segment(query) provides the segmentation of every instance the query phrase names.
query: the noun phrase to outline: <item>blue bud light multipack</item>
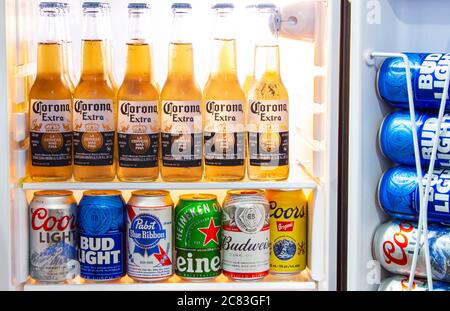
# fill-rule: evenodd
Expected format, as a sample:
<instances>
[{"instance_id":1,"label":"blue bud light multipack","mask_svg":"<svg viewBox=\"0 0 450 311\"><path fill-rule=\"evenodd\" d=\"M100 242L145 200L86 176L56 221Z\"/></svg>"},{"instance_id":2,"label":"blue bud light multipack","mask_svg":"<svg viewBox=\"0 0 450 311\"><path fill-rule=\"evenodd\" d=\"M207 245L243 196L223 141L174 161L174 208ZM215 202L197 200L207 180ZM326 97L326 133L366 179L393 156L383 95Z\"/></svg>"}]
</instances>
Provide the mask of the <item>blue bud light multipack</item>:
<instances>
[{"instance_id":1,"label":"blue bud light multipack","mask_svg":"<svg viewBox=\"0 0 450 311\"><path fill-rule=\"evenodd\" d=\"M417 220L419 215L419 209L420 205L419 198L419 193L416 170L415 167L399 166L387 170L381 177L378 187L378 195L379 204L383 211L392 217L400 219L411 220ZM450 224L450 213L449 209L450 199L450 169L435 169L432 177L428 203L428 220L431 222ZM423 182L425 186L428 176L425 171L423 174Z\"/></svg>"},{"instance_id":2,"label":"blue bud light multipack","mask_svg":"<svg viewBox=\"0 0 450 311\"><path fill-rule=\"evenodd\" d=\"M405 53L409 58L411 73L412 85L415 108L420 109L431 109L435 110L439 109L440 103L443 95L443 91L447 69L450 62L450 53ZM408 109L408 98L406 78L405 64L402 58L387 58L383 63L378 71L377 88L380 97L386 102L395 107ZM450 97L446 102L446 110L450 110Z\"/></svg>"},{"instance_id":3,"label":"blue bud light multipack","mask_svg":"<svg viewBox=\"0 0 450 311\"><path fill-rule=\"evenodd\" d=\"M386 157L395 162L401 164L414 166L415 164L412 125L411 127L410 115L408 111L397 111L386 116L380 127L379 136L379 145L382 152ZM425 167L429 165L436 131L437 115L432 113L416 113L416 126L418 139L419 151L421 162ZM441 126L440 141L437 149L435 167L440 168L450 168L450 114L445 114L443 118Z\"/></svg>"},{"instance_id":4,"label":"blue bud light multipack","mask_svg":"<svg viewBox=\"0 0 450 311\"><path fill-rule=\"evenodd\" d=\"M126 216L125 203L119 191L86 191L83 196L79 204L78 211L79 223L78 227L79 233L79 250L80 276L85 279L97 281L106 281L118 279L125 275L125 258L126 246L125 218Z\"/></svg>"}]
</instances>

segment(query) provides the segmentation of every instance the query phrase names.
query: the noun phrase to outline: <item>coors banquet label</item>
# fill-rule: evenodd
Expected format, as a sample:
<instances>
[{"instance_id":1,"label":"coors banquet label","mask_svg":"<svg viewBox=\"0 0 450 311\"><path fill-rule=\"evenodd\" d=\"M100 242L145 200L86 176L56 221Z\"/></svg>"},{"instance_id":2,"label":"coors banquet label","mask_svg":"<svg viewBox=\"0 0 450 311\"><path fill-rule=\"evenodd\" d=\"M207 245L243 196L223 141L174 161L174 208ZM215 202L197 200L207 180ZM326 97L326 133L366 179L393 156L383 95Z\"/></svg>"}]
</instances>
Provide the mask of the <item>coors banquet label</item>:
<instances>
[{"instance_id":1,"label":"coors banquet label","mask_svg":"<svg viewBox=\"0 0 450 311\"><path fill-rule=\"evenodd\" d=\"M74 164L81 166L105 166L113 164L114 154L114 142L115 130L113 104L112 99L94 99L90 100L84 99L76 99L74 105Z\"/></svg>"},{"instance_id":2,"label":"coors banquet label","mask_svg":"<svg viewBox=\"0 0 450 311\"><path fill-rule=\"evenodd\" d=\"M163 166L170 167L198 167L202 165L202 126L201 105L201 101L164 101L162 105L161 120L162 160Z\"/></svg>"},{"instance_id":3,"label":"coors banquet label","mask_svg":"<svg viewBox=\"0 0 450 311\"><path fill-rule=\"evenodd\" d=\"M248 125L249 153L250 165L255 166L283 166L288 165L289 147L289 115L288 108L289 104L288 100L249 100L249 106Z\"/></svg>"},{"instance_id":4,"label":"coors banquet label","mask_svg":"<svg viewBox=\"0 0 450 311\"><path fill-rule=\"evenodd\" d=\"M119 163L120 167L135 168L143 168L156 167L158 164L157 160L159 144L159 128L158 105L157 101L140 102L136 101L122 101L119 103L118 118L118 135Z\"/></svg>"},{"instance_id":5,"label":"coors banquet label","mask_svg":"<svg viewBox=\"0 0 450 311\"><path fill-rule=\"evenodd\" d=\"M71 100L53 100L31 99L30 134L32 161L32 166L70 166L72 163L72 121Z\"/></svg>"},{"instance_id":6,"label":"coors banquet label","mask_svg":"<svg viewBox=\"0 0 450 311\"><path fill-rule=\"evenodd\" d=\"M215 101L211 100L206 102L204 135L205 149L205 164L213 166L239 166L244 164L245 140L244 117L244 106L242 101L223 101L219 100Z\"/></svg>"}]
</instances>

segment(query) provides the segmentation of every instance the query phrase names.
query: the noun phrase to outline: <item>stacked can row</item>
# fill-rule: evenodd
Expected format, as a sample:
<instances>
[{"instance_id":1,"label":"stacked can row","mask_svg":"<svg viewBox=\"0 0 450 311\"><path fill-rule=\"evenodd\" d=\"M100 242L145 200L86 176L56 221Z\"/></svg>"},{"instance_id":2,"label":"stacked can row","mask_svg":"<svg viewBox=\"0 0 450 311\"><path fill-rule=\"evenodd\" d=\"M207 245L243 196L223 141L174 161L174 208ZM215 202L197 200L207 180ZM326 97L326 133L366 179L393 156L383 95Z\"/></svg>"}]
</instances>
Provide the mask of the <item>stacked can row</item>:
<instances>
[{"instance_id":1,"label":"stacked can row","mask_svg":"<svg viewBox=\"0 0 450 311\"><path fill-rule=\"evenodd\" d=\"M400 110L387 115L380 126L378 142L381 151L385 157L400 165L387 170L380 179L377 196L379 205L383 211L395 219L382 225L378 228L373 241L374 256L386 270L392 273L409 276L415 246L420 206L418 178L415 166L415 158L413 138L413 127L408 109L408 93L405 64L402 58L388 58L383 62L378 74L378 92L383 101ZM434 173L429 177L427 173L428 169L423 169L423 184L432 179L427 206L428 220L434 224L429 225L428 239L430 247L432 274L434 280L450 282L450 268L448 264L450 257L450 228L442 225L450 224L449 196L450 192L450 153L448 129L450 124L449 115L445 114L441 126ZM437 113L443 94L445 77L450 59L450 54L437 53L429 54L420 54L406 53L410 62L412 90L416 112L415 123L418 139L419 155L422 167L427 168L430 164L434 140L436 136ZM384 281L379 290L406 289L408 282L398 276ZM416 275L420 278L426 276L424 241L421 241ZM414 282L413 289L426 289L426 282L419 279ZM435 288L449 290L449 284L436 282ZM446 110L450 110L450 100L446 101Z\"/></svg>"},{"instance_id":2,"label":"stacked can row","mask_svg":"<svg viewBox=\"0 0 450 311\"><path fill-rule=\"evenodd\" d=\"M169 192L162 190L146 190L134 191L126 204L120 191L86 191L78 205L71 191L37 191L30 205L30 277L42 282L63 282L79 276L89 281L108 281L120 278L127 275L137 281L145 282L165 280L175 273L181 278L191 281L203 281L212 279L222 274L234 280L259 280L271 273L286 275L298 273L306 268L307 199L303 190L229 190L222 205L214 194L189 194L181 195L175 208Z\"/></svg>"}]
</instances>

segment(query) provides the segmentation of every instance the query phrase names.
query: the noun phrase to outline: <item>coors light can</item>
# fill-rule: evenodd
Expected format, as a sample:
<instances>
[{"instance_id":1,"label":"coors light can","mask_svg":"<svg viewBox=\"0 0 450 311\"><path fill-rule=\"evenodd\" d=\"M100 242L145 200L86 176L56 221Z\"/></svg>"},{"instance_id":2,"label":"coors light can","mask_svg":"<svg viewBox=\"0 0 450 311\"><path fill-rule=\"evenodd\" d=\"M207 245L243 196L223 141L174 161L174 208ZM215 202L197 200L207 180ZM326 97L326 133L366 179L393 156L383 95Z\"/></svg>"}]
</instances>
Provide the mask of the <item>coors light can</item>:
<instances>
[{"instance_id":1,"label":"coors light can","mask_svg":"<svg viewBox=\"0 0 450 311\"><path fill-rule=\"evenodd\" d=\"M373 242L373 256L388 271L395 274L409 275L415 246L417 242L416 238L417 230L417 223L408 221L394 220L383 224L379 226L375 234ZM432 275L435 280L450 282L450 227L446 227L432 224L428 226L428 235ZM416 277L426 277L426 268L424 244L423 236L421 238L416 271Z\"/></svg>"},{"instance_id":2,"label":"coors light can","mask_svg":"<svg viewBox=\"0 0 450 311\"><path fill-rule=\"evenodd\" d=\"M71 191L40 191L35 193L30 205L30 260L29 264L31 277L41 282L52 282L57 283L72 279L79 274L79 265L77 259L77 236L76 232L77 228L77 207L75 199Z\"/></svg>"},{"instance_id":3,"label":"coors light can","mask_svg":"<svg viewBox=\"0 0 450 311\"><path fill-rule=\"evenodd\" d=\"M383 280L378 289L378 291L408 291L409 276L404 276L396 275ZM411 290L414 291L428 291L428 286L426 280L418 279L414 279ZM436 281L437 282L433 282L433 291L450 291L450 284L444 282L440 282Z\"/></svg>"},{"instance_id":4,"label":"coors light can","mask_svg":"<svg viewBox=\"0 0 450 311\"><path fill-rule=\"evenodd\" d=\"M223 230L223 273L232 279L239 280L258 280L263 278L269 273L270 245L269 204L262 190L229 190L223 204L223 216L222 220Z\"/></svg>"}]
</instances>

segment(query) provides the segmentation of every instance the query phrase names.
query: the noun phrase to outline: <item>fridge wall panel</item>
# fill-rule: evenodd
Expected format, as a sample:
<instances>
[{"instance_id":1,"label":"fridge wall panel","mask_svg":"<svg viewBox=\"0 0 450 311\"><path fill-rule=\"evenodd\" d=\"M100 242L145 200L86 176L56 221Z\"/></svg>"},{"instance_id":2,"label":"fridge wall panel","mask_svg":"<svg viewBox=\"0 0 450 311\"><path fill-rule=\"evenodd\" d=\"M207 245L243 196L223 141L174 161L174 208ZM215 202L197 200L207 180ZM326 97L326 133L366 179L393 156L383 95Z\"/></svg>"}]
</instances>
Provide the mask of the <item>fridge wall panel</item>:
<instances>
[{"instance_id":1,"label":"fridge wall panel","mask_svg":"<svg viewBox=\"0 0 450 311\"><path fill-rule=\"evenodd\" d=\"M375 87L377 70L382 59L366 62L368 54L372 51L383 52L439 52L448 51L450 42L446 34L450 33L450 20L447 15L450 10L450 2L435 0L428 1L412 0L371 0L366 1L351 1L351 32L350 105L348 181L348 227L347 280L348 289L355 290L377 289L377 283L384 275L383 271L379 274L379 264L373 261L371 246L373 235L378 225L388 218L377 206L376 191L382 172L395 165L383 157L378 147L378 128L384 116L393 110L378 98Z\"/></svg>"}]
</instances>

